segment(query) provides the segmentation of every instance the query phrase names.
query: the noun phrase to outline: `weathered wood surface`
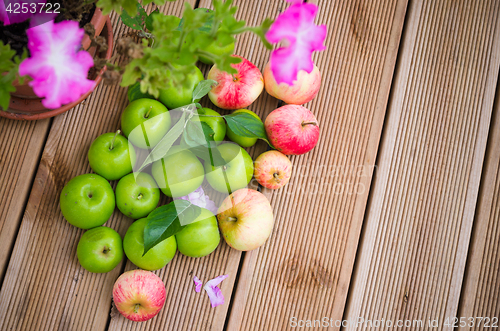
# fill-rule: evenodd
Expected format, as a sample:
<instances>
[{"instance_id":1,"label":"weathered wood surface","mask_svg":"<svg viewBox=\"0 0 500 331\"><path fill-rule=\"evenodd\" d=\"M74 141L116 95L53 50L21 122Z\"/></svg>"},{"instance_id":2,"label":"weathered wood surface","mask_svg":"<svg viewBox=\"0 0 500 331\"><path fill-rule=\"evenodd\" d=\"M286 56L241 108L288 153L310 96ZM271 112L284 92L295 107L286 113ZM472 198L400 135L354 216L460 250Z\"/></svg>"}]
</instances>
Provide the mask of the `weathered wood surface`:
<instances>
[{"instance_id":1,"label":"weathered wood surface","mask_svg":"<svg viewBox=\"0 0 500 331\"><path fill-rule=\"evenodd\" d=\"M318 23L328 25L327 51L316 55L315 60L323 75L322 87L318 96L306 106L315 114L320 124L321 136L317 148L305 155L292 157L294 173L288 185L277 191L265 191L274 209L276 223L270 240L258 250L246 253L228 324L228 330L288 330L291 318L303 319L320 319L325 317L341 320L353 265L387 104L406 7L406 1L316 1L320 8Z\"/></svg>"},{"instance_id":2,"label":"weathered wood surface","mask_svg":"<svg viewBox=\"0 0 500 331\"><path fill-rule=\"evenodd\" d=\"M346 317L376 320L423 320L426 328L428 319L439 319L439 329L451 329L444 326L445 318L456 316L478 193L500 62L500 1L411 1L396 74L379 156L377 172L373 185L347 309Z\"/></svg>"},{"instance_id":3,"label":"weathered wood surface","mask_svg":"<svg viewBox=\"0 0 500 331\"><path fill-rule=\"evenodd\" d=\"M17 121L0 118L0 210L2 211L0 215L0 285L1 285L13 247L29 193L33 179L48 132L50 123L50 119L36 122Z\"/></svg>"},{"instance_id":4,"label":"weathered wood surface","mask_svg":"<svg viewBox=\"0 0 500 331\"><path fill-rule=\"evenodd\" d=\"M499 179L500 153L497 142L500 136L500 115L494 118L480 191L479 185L500 60L500 3L496 1L412 1L407 14L405 1L341 1L313 0L320 6L319 23L328 24L327 50L314 57L323 74L323 85L318 97L306 106L316 114L321 126L321 142L311 154L291 158L296 172L288 186L276 192L264 191L274 207L276 223L271 239L259 250L242 254L222 243L212 255L196 260L178 254L165 268L156 272L166 284L168 302L158 316L147 323L131 323L111 310L111 287L120 273L136 266L125 261L109 274L90 274L78 265L76 247L82 231L66 223L59 210L59 194L64 184L76 175L90 172L86 155L92 140L102 133L116 131L126 100L126 90L115 86L100 86L82 105L54 120L44 148L50 121L26 123L0 120L0 205L5 212L0 218L0 281L6 271L0 294L0 330L224 330L289 330L290 318L311 319L353 317L396 319L440 318L441 326L445 316L456 314L463 280L459 314L463 316L499 316L500 304L498 300ZM263 1L236 0L240 17L253 25L284 10L287 4L282 0ZM193 290L192 275L205 280L223 274L231 276L220 285L227 303L213 310L206 295ZM263 69L270 55L253 35L245 34L239 40L236 51ZM279 105L278 101L264 93L251 108L263 118ZM132 221L116 211L107 224L123 235ZM162 11L180 16L184 2L179 0L162 7ZM464 277L465 266L478 194L480 195L467 270ZM128 31L113 15L115 39ZM378 147L392 83L392 92L380 152ZM364 216L365 225L354 274L353 267ZM254 157L267 148L263 142L248 150ZM369 191L378 150L377 178ZM399 42L405 16L409 15L401 46ZM210 7L210 0L200 0L199 7ZM393 75L399 47L399 59L394 82ZM350 293L345 315L344 310L348 289ZM35 169L43 147L42 159Z\"/></svg>"},{"instance_id":5,"label":"weathered wood surface","mask_svg":"<svg viewBox=\"0 0 500 331\"><path fill-rule=\"evenodd\" d=\"M496 101L490 133L488 140L488 147L485 159L485 164L475 218L466 270L461 297L458 316L467 318L472 317L486 317L490 319L489 326L500 323L494 323L493 318L500 319L500 183L500 85L498 85L496 97ZM471 320L466 319L466 327L460 327L460 330L474 330L485 329L486 322L476 319L472 325Z\"/></svg>"}]
</instances>

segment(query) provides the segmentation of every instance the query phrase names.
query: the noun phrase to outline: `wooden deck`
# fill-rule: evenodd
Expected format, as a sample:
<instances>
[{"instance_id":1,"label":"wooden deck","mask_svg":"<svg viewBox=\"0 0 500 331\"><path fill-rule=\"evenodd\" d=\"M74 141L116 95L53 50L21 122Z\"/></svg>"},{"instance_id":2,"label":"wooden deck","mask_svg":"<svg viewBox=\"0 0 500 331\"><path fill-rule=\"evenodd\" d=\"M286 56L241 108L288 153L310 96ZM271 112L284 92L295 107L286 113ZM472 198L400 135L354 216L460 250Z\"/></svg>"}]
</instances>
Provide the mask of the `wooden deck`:
<instances>
[{"instance_id":1,"label":"wooden deck","mask_svg":"<svg viewBox=\"0 0 500 331\"><path fill-rule=\"evenodd\" d=\"M319 119L321 130L320 144L307 155L291 157L295 172L288 186L278 191L264 191L274 208L276 223L270 240L258 250L241 254L222 243L212 255L197 260L177 254L173 261L157 273L165 282L168 300L159 315L146 323L132 323L113 310L110 290L119 274L135 267L127 260L109 274L91 274L79 266L75 248L83 231L65 222L58 207L61 188L74 176L90 172L86 154L91 143L98 135L118 129L120 115L127 102L125 88L101 85L84 103L55 119L23 123L0 118L0 317L0 331L15 330L39 331L160 330L238 330L277 331L293 329L290 320L346 319L424 321L422 326L413 324L399 329L424 330L450 330L453 326L444 324L448 316L500 318L500 88L500 0L425 0L314 0L320 7L318 23L328 24L327 50L314 56L324 78L319 96L307 105ZM283 0L253 1L236 0L241 18L257 25L266 16L276 17L287 5ZM192 274L207 280L224 273L230 276L220 285L227 302L213 310L206 296L193 292ZM253 35L241 36L235 51L263 69L270 55ZM279 101L264 93L250 108L263 117L279 106ZM117 211L106 224L124 235L132 221ZM162 7L163 12L180 16L184 1L178 0ZM128 31L113 15L115 38ZM248 151L255 157L267 147L259 143ZM371 325L347 325L345 329L383 329ZM211 0L188 0L194 6L209 7ZM438 320L438 327L430 327L428 320ZM466 326L460 329L492 329Z\"/></svg>"}]
</instances>

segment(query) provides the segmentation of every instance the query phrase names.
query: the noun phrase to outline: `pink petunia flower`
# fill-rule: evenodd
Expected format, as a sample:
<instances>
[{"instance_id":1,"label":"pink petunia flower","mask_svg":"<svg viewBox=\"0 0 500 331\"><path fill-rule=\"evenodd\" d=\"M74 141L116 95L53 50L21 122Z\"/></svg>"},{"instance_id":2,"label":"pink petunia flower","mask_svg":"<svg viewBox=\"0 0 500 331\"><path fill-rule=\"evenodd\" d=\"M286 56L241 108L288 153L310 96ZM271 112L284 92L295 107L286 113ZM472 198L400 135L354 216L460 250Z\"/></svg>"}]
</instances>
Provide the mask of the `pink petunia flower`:
<instances>
[{"instance_id":1,"label":"pink petunia flower","mask_svg":"<svg viewBox=\"0 0 500 331\"><path fill-rule=\"evenodd\" d=\"M203 284L201 280L198 277L194 276L193 280L195 284L195 292L199 293L201 290Z\"/></svg>"},{"instance_id":2,"label":"pink petunia flower","mask_svg":"<svg viewBox=\"0 0 500 331\"><path fill-rule=\"evenodd\" d=\"M93 58L87 51L79 51L84 34L84 30L79 28L78 22L72 21L65 21L56 24L52 21L36 26L36 20L32 19L32 27L27 30L28 40L28 48L32 56L24 60L19 67L19 75L29 75L33 80L29 82L36 95L43 98L42 103L45 107L53 109L57 108L64 104L73 102L95 87L95 82L87 79L88 71L93 65Z\"/></svg>"},{"instance_id":3,"label":"pink petunia flower","mask_svg":"<svg viewBox=\"0 0 500 331\"><path fill-rule=\"evenodd\" d=\"M276 44L284 41L285 46L278 48L271 53L270 66L274 76L278 84L284 82L289 85L293 85L293 83L296 79L300 70L304 70L309 73L313 70L314 66L312 59L312 53L315 51L320 51L325 49L324 43L327 33L327 29L325 25L317 26L314 22L317 13L318 7L313 4L304 3L298 0L286 0L295 3L280 15L279 15L266 34L266 39L271 43Z\"/></svg>"},{"instance_id":4,"label":"pink petunia flower","mask_svg":"<svg viewBox=\"0 0 500 331\"><path fill-rule=\"evenodd\" d=\"M189 201L193 204L199 207L207 209L213 213L215 216L217 213L218 208L212 200L210 200L209 196L205 194L203 189L201 185L200 187L186 196L185 196L173 199L180 199Z\"/></svg>"},{"instance_id":5,"label":"pink petunia flower","mask_svg":"<svg viewBox=\"0 0 500 331\"><path fill-rule=\"evenodd\" d=\"M228 277L228 275L223 275L215 278L207 282L203 288L204 288L208 295L211 303L212 308L216 307L220 305L224 304L224 297L221 290L218 286L222 281Z\"/></svg>"}]
</instances>

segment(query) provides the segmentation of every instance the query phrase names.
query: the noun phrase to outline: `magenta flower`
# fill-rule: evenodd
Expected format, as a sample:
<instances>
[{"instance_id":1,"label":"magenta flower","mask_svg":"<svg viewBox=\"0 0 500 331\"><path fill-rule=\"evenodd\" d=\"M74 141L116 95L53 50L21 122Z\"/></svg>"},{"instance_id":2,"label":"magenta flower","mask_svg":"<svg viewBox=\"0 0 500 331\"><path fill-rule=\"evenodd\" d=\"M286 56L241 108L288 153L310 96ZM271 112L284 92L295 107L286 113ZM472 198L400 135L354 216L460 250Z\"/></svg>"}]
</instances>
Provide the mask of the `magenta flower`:
<instances>
[{"instance_id":1,"label":"magenta flower","mask_svg":"<svg viewBox=\"0 0 500 331\"><path fill-rule=\"evenodd\" d=\"M41 6L46 4L46 0L8 0L4 1L0 1L0 21L4 23L5 26L16 23L24 22L35 14L39 14L41 9L44 8Z\"/></svg>"},{"instance_id":2,"label":"magenta flower","mask_svg":"<svg viewBox=\"0 0 500 331\"><path fill-rule=\"evenodd\" d=\"M95 86L95 82L87 79L88 71L93 65L92 55L85 51L79 51L85 30L79 28L78 22L72 21L65 21L56 24L52 21L36 26L36 20L32 19L32 27L27 30L28 40L28 48L32 56L24 60L19 67L19 75L29 75L33 80L29 82L36 95L45 98L42 103L45 107L53 109L58 108L62 105L76 101L82 95L92 90Z\"/></svg>"},{"instance_id":3,"label":"magenta flower","mask_svg":"<svg viewBox=\"0 0 500 331\"><path fill-rule=\"evenodd\" d=\"M327 33L327 29L325 25L317 26L314 22L317 13L318 7L313 4L304 3L298 0L286 0L293 3L286 11L279 15L266 34L266 39L271 43L276 44L284 41L285 46L277 49L272 52L270 62L270 66L274 76L278 84L284 82L289 85L293 85L293 83L296 79L300 70L304 70L309 73L313 70L314 66L312 59L312 53L315 51L320 51L325 49L324 42Z\"/></svg>"},{"instance_id":4,"label":"magenta flower","mask_svg":"<svg viewBox=\"0 0 500 331\"><path fill-rule=\"evenodd\" d=\"M224 297L221 290L218 286L222 281L228 277L228 275L223 275L215 278L207 282L203 288L204 288L208 295L211 303L212 308L216 307L220 305L224 304Z\"/></svg>"},{"instance_id":5,"label":"magenta flower","mask_svg":"<svg viewBox=\"0 0 500 331\"><path fill-rule=\"evenodd\" d=\"M203 284L201 280L197 277L195 275L193 280L195 284L195 290L198 294L200 292Z\"/></svg>"},{"instance_id":6,"label":"magenta flower","mask_svg":"<svg viewBox=\"0 0 500 331\"><path fill-rule=\"evenodd\" d=\"M213 213L215 216L217 213L218 209L214 202L210 200L209 196L205 194L203 189L201 185L200 187L186 196L185 196L178 198L174 198L176 199L180 199L189 201L193 204L199 207L207 209Z\"/></svg>"}]
</instances>

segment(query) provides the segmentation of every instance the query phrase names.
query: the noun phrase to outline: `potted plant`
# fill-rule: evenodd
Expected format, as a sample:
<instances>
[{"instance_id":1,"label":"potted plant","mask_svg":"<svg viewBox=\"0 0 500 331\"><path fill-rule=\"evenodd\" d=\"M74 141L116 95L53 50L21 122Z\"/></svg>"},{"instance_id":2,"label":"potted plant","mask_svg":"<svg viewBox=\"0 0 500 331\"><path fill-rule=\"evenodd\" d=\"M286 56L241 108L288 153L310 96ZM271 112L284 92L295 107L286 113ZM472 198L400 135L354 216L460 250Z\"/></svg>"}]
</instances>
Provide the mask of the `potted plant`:
<instances>
[{"instance_id":1,"label":"potted plant","mask_svg":"<svg viewBox=\"0 0 500 331\"><path fill-rule=\"evenodd\" d=\"M113 45L112 27L108 16L92 2L84 2L72 0L65 0L61 2L54 2L48 1L8 1L0 3L0 21L2 25L0 47L2 79L0 79L0 107L5 111L0 111L0 116L16 119L40 119L54 116L70 109L85 99L100 82L105 68L88 70L94 65L94 58L110 59ZM56 85L72 87L71 93L56 90Z\"/></svg>"}]
</instances>

